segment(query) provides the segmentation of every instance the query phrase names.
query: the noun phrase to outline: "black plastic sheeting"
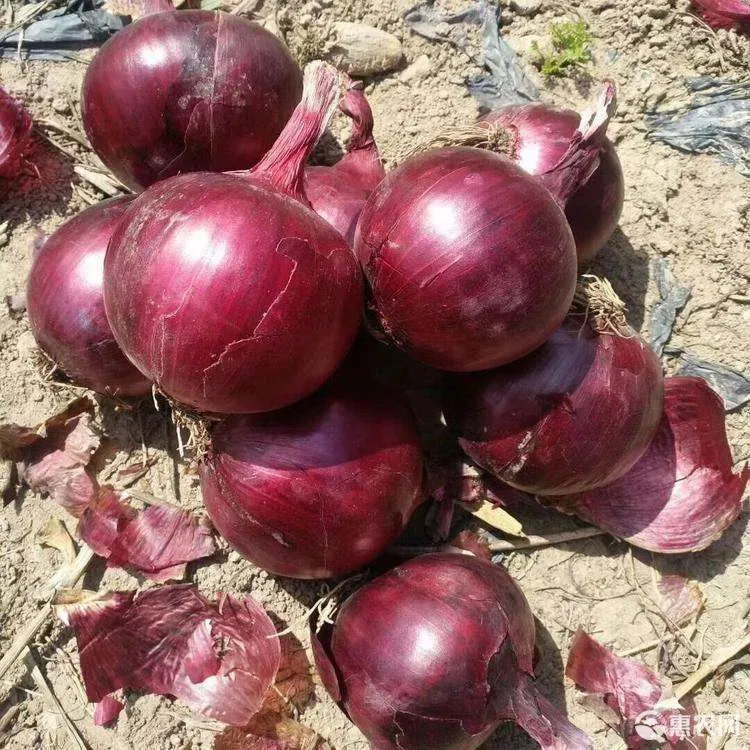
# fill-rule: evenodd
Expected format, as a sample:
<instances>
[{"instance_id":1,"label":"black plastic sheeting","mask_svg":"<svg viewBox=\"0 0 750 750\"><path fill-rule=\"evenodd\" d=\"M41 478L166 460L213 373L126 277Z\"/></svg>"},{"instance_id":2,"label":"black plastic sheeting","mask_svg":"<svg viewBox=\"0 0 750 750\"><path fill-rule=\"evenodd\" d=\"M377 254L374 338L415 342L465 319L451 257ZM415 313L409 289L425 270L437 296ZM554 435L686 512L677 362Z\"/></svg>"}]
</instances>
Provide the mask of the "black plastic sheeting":
<instances>
[{"instance_id":1,"label":"black plastic sheeting","mask_svg":"<svg viewBox=\"0 0 750 750\"><path fill-rule=\"evenodd\" d=\"M511 104L539 100L539 91L524 69L516 53L501 37L499 31L498 8L493 4L480 1L457 13L447 14L435 7L434 2L430 1L413 7L404 14L404 20L413 32L430 40L449 43L462 50L468 45L469 37L467 26L482 26L483 64L488 73L467 80L467 87L480 106L480 110L484 112Z\"/></svg>"},{"instance_id":2,"label":"black plastic sheeting","mask_svg":"<svg viewBox=\"0 0 750 750\"><path fill-rule=\"evenodd\" d=\"M66 7L49 11L23 29L9 33L0 31L0 58L16 58L38 60L67 60L80 49L99 45L126 25L127 19L109 13L101 9L104 0L71 0ZM19 39L21 44L19 53Z\"/></svg>"},{"instance_id":3,"label":"black plastic sheeting","mask_svg":"<svg viewBox=\"0 0 750 750\"><path fill-rule=\"evenodd\" d=\"M708 383L723 399L726 411L735 411L750 402L750 379L741 372L725 366L701 360L686 352L682 352L680 356L684 363L679 370L680 375L696 376L705 379Z\"/></svg>"},{"instance_id":4,"label":"black plastic sheeting","mask_svg":"<svg viewBox=\"0 0 750 750\"><path fill-rule=\"evenodd\" d=\"M683 102L646 115L645 122L649 137L666 143L673 147L686 152L711 154L732 165L744 176L750 177L750 79L742 82L726 81L709 77L701 77L686 81L686 85L691 97L687 103Z\"/></svg>"},{"instance_id":5,"label":"black plastic sheeting","mask_svg":"<svg viewBox=\"0 0 750 750\"><path fill-rule=\"evenodd\" d=\"M650 335L650 343L657 355L661 356L667 343L670 339L678 312L686 305L691 293L691 288L679 284L672 273L667 260L659 256L652 259L650 265L652 277L656 284L659 295L659 299L655 304L651 314Z\"/></svg>"}]
</instances>

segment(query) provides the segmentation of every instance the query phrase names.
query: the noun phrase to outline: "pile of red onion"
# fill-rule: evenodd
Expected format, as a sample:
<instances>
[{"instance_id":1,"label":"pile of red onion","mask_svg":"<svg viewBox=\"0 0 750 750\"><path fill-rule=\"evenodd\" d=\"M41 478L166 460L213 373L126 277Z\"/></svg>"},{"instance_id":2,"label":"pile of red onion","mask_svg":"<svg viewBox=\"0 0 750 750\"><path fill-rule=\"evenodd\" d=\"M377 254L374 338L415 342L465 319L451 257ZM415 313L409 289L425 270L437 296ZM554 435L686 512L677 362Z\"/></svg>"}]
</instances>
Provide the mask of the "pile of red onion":
<instances>
[{"instance_id":1,"label":"pile of red onion","mask_svg":"<svg viewBox=\"0 0 750 750\"><path fill-rule=\"evenodd\" d=\"M379 750L475 750L504 722L513 721L548 750L583 750L592 742L546 699L534 679L535 621L524 595L481 540L452 526L455 505L490 525L500 506L521 496L576 515L635 546L663 553L693 552L711 544L737 519L750 470L734 468L721 401L702 379L663 376L661 361L627 322L627 310L606 281L577 273L611 237L622 210L624 178L614 147L605 135L616 97L609 81L582 116L544 104L514 106L488 114L457 142L418 151L386 175L374 138L375 120L362 86L319 61L301 71L284 45L264 29L234 14L173 9L166 0L145 0L146 15L105 43L88 68L82 94L84 126L95 150L118 178L140 194L103 201L67 221L41 246L30 267L27 300L30 327L41 350L73 384L119 399L118 408L143 408L121 400L153 391L169 400L176 423L194 423L202 501L216 531L247 560L274 575L314 580L346 575L369 579L338 611L317 601L312 641L317 668L330 694ZM99 723L116 721L124 689L175 696L205 715L233 725L277 727L292 719L273 703L283 650L273 623L257 602L221 595L216 604L189 585L110 593L69 592L58 597L61 617L75 630L86 691ZM37 427L0 425L0 457L14 461L19 480L57 501L78 518L78 537L101 557L159 583L185 578L189 565L217 553L206 515L163 504L99 483L94 472L100 442L93 401L83 398ZM631 674L632 666L579 635L569 673L595 696L613 690L607 671ZM0 89L0 177L13 176L28 141L32 121L25 110ZM307 163L337 108L352 122L345 155L332 166ZM649 710L661 695L655 675L643 673ZM448 552L419 555L435 537L454 538ZM625 737L631 711L624 703L611 713ZM696 0L717 13L733 4ZM418 555L394 568L393 556Z\"/></svg>"},{"instance_id":2,"label":"pile of red onion","mask_svg":"<svg viewBox=\"0 0 750 750\"><path fill-rule=\"evenodd\" d=\"M282 408L318 390L340 364L358 332L363 286L355 258L343 237L309 208L302 189L304 165L336 106L340 79L333 69L319 62L307 67L304 97L273 148L250 173L243 175L192 173L166 179L151 186L130 204L110 241L105 260L104 296L106 312L116 340L127 357L168 397L201 412L253 413Z\"/></svg>"}]
</instances>

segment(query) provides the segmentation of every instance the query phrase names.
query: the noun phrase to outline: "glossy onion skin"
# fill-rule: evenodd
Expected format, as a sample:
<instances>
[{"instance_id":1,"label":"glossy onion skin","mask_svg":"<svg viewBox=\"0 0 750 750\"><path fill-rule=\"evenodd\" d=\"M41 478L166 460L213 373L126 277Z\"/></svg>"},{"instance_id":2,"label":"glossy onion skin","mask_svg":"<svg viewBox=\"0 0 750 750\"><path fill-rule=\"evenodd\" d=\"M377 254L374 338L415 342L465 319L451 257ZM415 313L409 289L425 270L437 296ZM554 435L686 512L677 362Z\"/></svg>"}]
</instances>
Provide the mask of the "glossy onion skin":
<instances>
[{"instance_id":1,"label":"glossy onion skin","mask_svg":"<svg viewBox=\"0 0 750 750\"><path fill-rule=\"evenodd\" d=\"M104 394L120 396L141 396L150 390L151 384L126 358L115 341L105 313L102 287L105 255L108 242L131 201L132 197L121 197L104 201L88 208L65 223L43 244L33 262L28 281L27 308L31 330L39 346L73 382Z\"/></svg>"},{"instance_id":2,"label":"glossy onion skin","mask_svg":"<svg viewBox=\"0 0 750 750\"><path fill-rule=\"evenodd\" d=\"M571 315L543 346L523 359L492 371L455 376L446 390L445 413L448 424L457 431L462 448L475 462L508 484L524 491L541 495L558 495L579 492L608 484L626 473L645 452L659 425L663 407L663 377L657 356L631 328L618 335L610 331L599 333L583 315Z\"/></svg>"},{"instance_id":3,"label":"glossy onion skin","mask_svg":"<svg viewBox=\"0 0 750 750\"><path fill-rule=\"evenodd\" d=\"M9 178L14 178L18 173L22 156L29 143L33 127L33 122L30 114L21 103L16 100L0 86L0 179Z\"/></svg>"},{"instance_id":4,"label":"glossy onion skin","mask_svg":"<svg viewBox=\"0 0 750 750\"><path fill-rule=\"evenodd\" d=\"M615 536L624 539L635 546L660 553L684 553L704 549L721 536L737 517L742 509L742 496L750 476L750 469L746 466L737 473L733 473L733 460L726 433L724 409L720 399L702 378L691 377L670 377L665 379L665 399L663 416L657 432L647 451L631 470L615 482L599 489L562 499L561 509L574 512Z\"/></svg>"},{"instance_id":5,"label":"glossy onion skin","mask_svg":"<svg viewBox=\"0 0 750 750\"><path fill-rule=\"evenodd\" d=\"M85 129L95 151L119 179L136 191L166 177L186 172L243 169L253 166L273 144L301 97L302 73L284 45L267 30L241 17L220 12L195 10L180 10L146 16L121 30L103 45L88 67L82 90L82 115Z\"/></svg>"},{"instance_id":6,"label":"glossy onion skin","mask_svg":"<svg viewBox=\"0 0 750 750\"><path fill-rule=\"evenodd\" d=\"M600 154L600 163L587 182L566 201L565 213L574 236L580 266L587 265L612 235L617 226L624 204L624 176L613 142L605 138ZM484 116L481 121L507 127L511 133L512 143L510 156L529 174L538 175L552 169L565 154L579 125L580 117L576 112L543 104L510 105Z\"/></svg>"},{"instance_id":7,"label":"glossy onion skin","mask_svg":"<svg viewBox=\"0 0 750 750\"><path fill-rule=\"evenodd\" d=\"M311 166L306 169L304 187L305 193L315 211L330 224L347 240L348 244L353 245L357 222L365 204L375 186L363 183L357 171L340 162L330 167L322 166Z\"/></svg>"},{"instance_id":8,"label":"glossy onion skin","mask_svg":"<svg viewBox=\"0 0 750 750\"><path fill-rule=\"evenodd\" d=\"M473 750L479 747L503 720L514 720L547 750L585 750L591 747L589 739L545 699L533 683L534 619L521 590L504 569L470 555L438 553L414 558L363 586L343 604L332 630L326 626L319 634L311 626L311 640L317 669L326 687L377 750Z\"/></svg>"},{"instance_id":9,"label":"glossy onion skin","mask_svg":"<svg viewBox=\"0 0 750 750\"><path fill-rule=\"evenodd\" d=\"M201 468L202 497L216 530L246 558L275 574L300 578L323 578L351 572L369 563L400 535L421 499L422 467L421 451L411 412L387 391L337 382L291 408L263 415L230 417L215 428L210 449Z\"/></svg>"},{"instance_id":10,"label":"glossy onion skin","mask_svg":"<svg viewBox=\"0 0 750 750\"><path fill-rule=\"evenodd\" d=\"M201 412L252 413L281 408L315 391L333 373L347 352L358 330L362 298L362 282L356 260L341 236L306 206L250 178L200 172L171 178L152 186L130 205L106 255L104 295L107 315L118 342L130 360L168 396Z\"/></svg>"},{"instance_id":11,"label":"glossy onion skin","mask_svg":"<svg viewBox=\"0 0 750 750\"><path fill-rule=\"evenodd\" d=\"M454 371L472 371L492 368L519 358L541 345L561 323L571 303L576 279L576 258L574 241L562 211L546 189L509 160L493 153L464 146L432 150L411 158L386 177L374 191L360 217L354 246L372 290L371 304L383 329L406 353L435 368Z\"/></svg>"}]
</instances>

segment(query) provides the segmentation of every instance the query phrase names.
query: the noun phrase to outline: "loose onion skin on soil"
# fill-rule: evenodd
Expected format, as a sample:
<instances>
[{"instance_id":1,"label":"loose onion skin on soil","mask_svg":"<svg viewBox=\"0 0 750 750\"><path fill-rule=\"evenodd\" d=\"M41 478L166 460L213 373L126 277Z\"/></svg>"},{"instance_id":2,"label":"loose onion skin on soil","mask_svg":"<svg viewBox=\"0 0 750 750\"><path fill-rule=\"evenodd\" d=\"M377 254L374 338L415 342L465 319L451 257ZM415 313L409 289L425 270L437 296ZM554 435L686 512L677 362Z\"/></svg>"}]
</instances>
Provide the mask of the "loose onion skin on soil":
<instances>
[{"instance_id":1,"label":"loose onion skin on soil","mask_svg":"<svg viewBox=\"0 0 750 750\"><path fill-rule=\"evenodd\" d=\"M23 155L29 143L33 127L33 122L31 116L24 106L10 95L0 85L0 179L13 179L18 175Z\"/></svg>"},{"instance_id":2,"label":"loose onion skin on soil","mask_svg":"<svg viewBox=\"0 0 750 750\"><path fill-rule=\"evenodd\" d=\"M611 141L604 137L600 153L599 166L582 186L565 203L565 214L573 233L580 267L588 264L614 232L621 214L624 200L624 177L617 153ZM580 115L572 110L562 109L545 104L511 105L481 117L480 122L507 129L511 137L510 155L524 170L533 175L539 175L553 168L564 155L579 125Z\"/></svg>"},{"instance_id":3,"label":"loose onion skin on soil","mask_svg":"<svg viewBox=\"0 0 750 750\"><path fill-rule=\"evenodd\" d=\"M150 390L150 382L128 360L117 345L104 309L103 288L104 259L108 243L131 201L131 196L107 200L86 209L65 223L46 240L33 261L27 288L27 308L31 330L40 348L75 383L104 394L123 397L143 395Z\"/></svg>"},{"instance_id":4,"label":"loose onion skin on soil","mask_svg":"<svg viewBox=\"0 0 750 750\"><path fill-rule=\"evenodd\" d=\"M670 377L665 379L665 398L664 413L658 430L645 454L630 471L613 483L595 490L560 499L557 507L577 515L635 546L661 553L684 553L704 549L721 536L739 515L742 507L742 496L750 476L750 469L746 466L734 474L731 451L727 440L723 403L702 378L691 377Z\"/></svg>"},{"instance_id":5,"label":"loose onion skin on soil","mask_svg":"<svg viewBox=\"0 0 750 750\"><path fill-rule=\"evenodd\" d=\"M301 578L324 578L353 571L372 561L399 536L422 497L422 456L411 412L389 391L338 379L318 393L288 409L262 415L231 417L216 426L200 471L204 503L215 527L227 541L254 563L276 574Z\"/></svg>"},{"instance_id":6,"label":"loose onion skin on soil","mask_svg":"<svg viewBox=\"0 0 750 750\"><path fill-rule=\"evenodd\" d=\"M242 170L253 166L271 148L301 97L302 81L300 69L284 45L274 36L260 26L238 16L217 11L175 10L149 15L122 29L102 46L87 69L81 96L84 128L95 151L118 178L135 191L167 177L185 172Z\"/></svg>"},{"instance_id":7,"label":"loose onion skin on soil","mask_svg":"<svg viewBox=\"0 0 750 750\"><path fill-rule=\"evenodd\" d=\"M539 693L533 681L534 619L521 590L504 569L468 554L429 554L410 560L362 587L344 603L332 628L324 626L319 635L310 627L316 666L327 689L377 750L473 750L484 743L502 721L510 720L519 724L545 748L560 750L590 748L590 741Z\"/></svg>"},{"instance_id":8,"label":"loose onion skin on soil","mask_svg":"<svg viewBox=\"0 0 750 750\"><path fill-rule=\"evenodd\" d=\"M132 202L111 242L105 260L105 302L108 318L122 351L169 397L201 412L254 413L281 408L308 395L322 385L342 361L358 330L362 303L362 278L355 258L341 235L303 203L302 173L305 162L337 103L339 77L334 69L320 62L307 66L305 95L278 142L251 174L240 176L199 173L181 175L155 184Z\"/></svg>"},{"instance_id":9,"label":"loose onion skin on soil","mask_svg":"<svg viewBox=\"0 0 750 750\"><path fill-rule=\"evenodd\" d=\"M326 220L344 236L349 244L353 244L357 221L370 194L386 175L373 136L373 115L360 84L353 84L342 98L340 109L353 120L352 133L347 145L347 152L340 161L331 166L310 166L305 171L305 193L315 211Z\"/></svg>"},{"instance_id":10,"label":"loose onion skin on soil","mask_svg":"<svg viewBox=\"0 0 750 750\"><path fill-rule=\"evenodd\" d=\"M591 489L610 483L626 473L646 451L659 426L663 408L663 378L659 359L623 319L615 324L604 310L598 314L591 309L571 313L546 343L523 359L492 371L454 376L446 387L445 413L448 424L458 433L461 446L471 459L503 481L523 491L541 495L562 495Z\"/></svg>"}]
</instances>

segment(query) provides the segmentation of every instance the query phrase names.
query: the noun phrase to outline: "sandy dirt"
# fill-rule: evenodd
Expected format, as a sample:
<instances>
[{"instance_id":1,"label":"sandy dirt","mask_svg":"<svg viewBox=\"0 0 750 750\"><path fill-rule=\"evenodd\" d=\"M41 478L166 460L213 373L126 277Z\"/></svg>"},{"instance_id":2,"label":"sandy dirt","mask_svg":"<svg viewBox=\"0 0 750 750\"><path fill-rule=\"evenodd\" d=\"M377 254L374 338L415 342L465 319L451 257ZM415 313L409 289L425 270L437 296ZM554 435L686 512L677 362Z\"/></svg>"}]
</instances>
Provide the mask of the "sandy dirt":
<instances>
[{"instance_id":1,"label":"sandy dirt","mask_svg":"<svg viewBox=\"0 0 750 750\"><path fill-rule=\"evenodd\" d=\"M714 158L683 154L645 138L643 112L683 89L683 79L699 75L741 76L750 61L750 43L731 32L711 33L688 14L685 0L634 3L630 0L581 0L576 9L589 23L594 39L594 60L587 68L590 77L545 81L529 66L546 99L580 109L592 81L607 75L619 85L619 109L610 129L624 168L627 192L620 228L594 263L593 271L607 276L629 305L631 323L646 331L655 295L648 259L666 257L680 283L692 285L691 299L678 318L672 344L750 374L748 180ZM633 575L646 590L657 573L680 573L698 581L707 601L694 643L706 654L741 635L750 599L750 536L747 511L727 534L706 552L673 558L636 551L605 536L502 558L520 582L538 619L541 686L547 695L567 710L572 721L591 734L599 749L623 747L617 736L577 703L574 687L563 682L562 670L572 632L579 626L619 652L660 637L664 624L646 614ZM417 141L474 118L477 107L464 88L465 78L477 73L478 33L466 52L411 35L401 18L411 0L292 0L277 9L266 3L254 17L269 20L280 11L280 26L291 26L290 45L312 25L323 30L334 20L359 20L392 32L402 41L406 58L401 70L370 79L366 89L375 112L375 133L387 166L391 166ZM77 676L75 642L70 631L51 618L33 644L54 690L90 748L211 749L217 728L169 699L131 694L115 729L95 728ZM67 157L37 136L31 157L41 177L31 174L0 200L0 219L10 222L5 236L0 236L0 298L23 291L35 243L91 201L104 197L73 174L73 158L83 161L92 157L71 142ZM74 521L48 500L29 492L0 511L0 648L1 652L40 607L40 588L61 562L59 553L35 543L35 532L52 515L61 517L73 532ZM102 400L98 412L107 436L98 467L103 472L141 459L141 433L149 456L158 459L139 485L145 491L192 508L201 507L197 479L177 457L172 427L147 404L132 413ZM75 395L71 390L43 382L26 316L11 316L4 306L0 314L0 420L35 425ZM251 593L307 643L302 614L326 586L278 580L225 549L190 570L189 577L205 592ZM0 62L0 82L29 106L34 116L75 128L75 110L87 54L79 62L37 63ZM72 748L58 716L18 664L0 685L0 746L11 748ZM503 34L528 63L533 40L545 40L551 21L571 17L573 9L561 2L503 2ZM740 669L728 677L722 694L711 681L695 696L699 714L733 714L742 730L726 739L727 750L750 748L750 674ZM302 721L319 732L334 750L367 748L361 735L319 687L315 701L302 713ZM132 588L143 583L124 571L93 566L83 582L88 589ZM730 441L737 460L750 458L750 408L727 416ZM521 518L529 534L572 528L571 519L531 508ZM523 749L536 747L519 729L502 727L486 747ZM676 682L695 669L697 656L680 647L673 649L667 672ZM653 648L639 657L656 667L658 654ZM346 123L336 120L332 131L341 136ZM710 747L718 748L721 737L713 736Z\"/></svg>"}]
</instances>

